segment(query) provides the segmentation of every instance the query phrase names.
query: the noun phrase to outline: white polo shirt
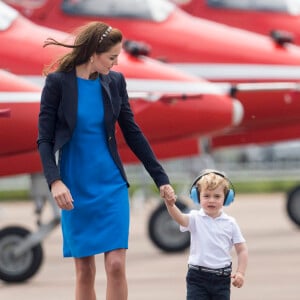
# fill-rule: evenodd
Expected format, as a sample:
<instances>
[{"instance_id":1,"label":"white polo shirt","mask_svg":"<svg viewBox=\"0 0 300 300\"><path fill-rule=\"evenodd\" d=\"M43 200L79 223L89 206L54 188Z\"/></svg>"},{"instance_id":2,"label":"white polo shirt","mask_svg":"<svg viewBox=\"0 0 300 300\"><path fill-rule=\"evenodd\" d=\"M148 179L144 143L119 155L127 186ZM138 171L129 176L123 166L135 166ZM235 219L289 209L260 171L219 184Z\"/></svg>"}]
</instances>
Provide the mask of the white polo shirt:
<instances>
[{"instance_id":1,"label":"white polo shirt","mask_svg":"<svg viewBox=\"0 0 300 300\"><path fill-rule=\"evenodd\" d=\"M189 225L186 227L180 226L181 232L190 231L191 237L190 254L188 260L188 264L191 264L216 269L225 267L231 265L231 250L234 244L245 242L245 240L237 223L234 218L223 212L219 217L213 218L205 214L204 210L202 208L199 210L192 210L188 213L189 217Z\"/></svg>"}]
</instances>

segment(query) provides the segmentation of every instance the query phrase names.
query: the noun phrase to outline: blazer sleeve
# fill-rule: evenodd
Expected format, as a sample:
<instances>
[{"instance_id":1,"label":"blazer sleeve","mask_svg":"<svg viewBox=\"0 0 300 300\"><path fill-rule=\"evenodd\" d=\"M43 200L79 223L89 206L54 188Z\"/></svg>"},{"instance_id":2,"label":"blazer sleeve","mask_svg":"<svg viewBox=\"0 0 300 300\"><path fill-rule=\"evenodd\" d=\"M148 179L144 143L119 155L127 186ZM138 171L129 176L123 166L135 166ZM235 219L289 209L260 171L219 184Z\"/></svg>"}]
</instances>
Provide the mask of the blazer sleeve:
<instances>
[{"instance_id":1,"label":"blazer sleeve","mask_svg":"<svg viewBox=\"0 0 300 300\"><path fill-rule=\"evenodd\" d=\"M39 152L43 167L45 177L49 186L51 185L51 183L60 178L58 167L56 163L54 149L55 135L55 131L57 123L57 114L60 101L61 97L61 84L58 77L54 73L50 73L46 78L45 84L41 96L41 101L39 117L38 122L38 136L37 143Z\"/></svg>"},{"instance_id":2,"label":"blazer sleeve","mask_svg":"<svg viewBox=\"0 0 300 300\"><path fill-rule=\"evenodd\" d=\"M122 99L122 105L120 113L118 119L119 124L125 139L128 145L133 152L137 157L143 164L145 168L152 178L157 186L158 187L165 184L170 184L169 179L166 173L161 165L158 161L154 154L148 141L135 121L134 116L129 103L125 80L123 75L119 74L121 75L120 85L119 86Z\"/></svg>"}]
</instances>

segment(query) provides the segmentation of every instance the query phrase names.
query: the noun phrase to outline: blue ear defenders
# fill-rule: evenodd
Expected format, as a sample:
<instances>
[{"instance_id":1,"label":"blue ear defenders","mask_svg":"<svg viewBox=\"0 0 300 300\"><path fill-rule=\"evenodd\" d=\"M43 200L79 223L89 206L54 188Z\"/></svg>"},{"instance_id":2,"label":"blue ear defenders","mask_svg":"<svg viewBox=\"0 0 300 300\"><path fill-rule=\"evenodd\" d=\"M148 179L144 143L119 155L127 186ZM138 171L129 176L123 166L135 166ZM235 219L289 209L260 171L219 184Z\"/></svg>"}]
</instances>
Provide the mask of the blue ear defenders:
<instances>
[{"instance_id":1,"label":"blue ear defenders","mask_svg":"<svg viewBox=\"0 0 300 300\"><path fill-rule=\"evenodd\" d=\"M224 175L224 174L217 171L208 171L210 172L205 172L199 175L194 181L190 189L190 197L193 201L194 203L199 204L200 202L199 192L196 186L196 183L204 176L208 174L213 173L220 176L224 178L230 183L231 187L228 191L225 197L223 205L225 206L229 206L234 200L235 193L233 185L229 178Z\"/></svg>"}]
</instances>

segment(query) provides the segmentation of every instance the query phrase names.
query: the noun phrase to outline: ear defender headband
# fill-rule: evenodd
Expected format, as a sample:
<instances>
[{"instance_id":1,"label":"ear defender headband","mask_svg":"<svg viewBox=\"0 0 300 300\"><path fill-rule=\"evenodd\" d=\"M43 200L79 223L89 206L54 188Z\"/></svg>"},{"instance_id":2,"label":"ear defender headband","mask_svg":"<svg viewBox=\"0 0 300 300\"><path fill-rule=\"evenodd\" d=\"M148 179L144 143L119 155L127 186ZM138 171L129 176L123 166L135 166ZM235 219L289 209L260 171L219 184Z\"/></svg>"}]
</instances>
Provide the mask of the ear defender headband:
<instances>
[{"instance_id":1,"label":"ear defender headband","mask_svg":"<svg viewBox=\"0 0 300 300\"><path fill-rule=\"evenodd\" d=\"M235 191L232 183L226 175L222 173L217 171L209 171L201 174L195 179L190 189L190 197L193 201L194 203L199 204L200 202L200 198L199 194L200 194L196 185L199 180L204 176L212 173L220 176L226 179L229 183L231 187L225 196L223 205L226 206L228 206L234 201Z\"/></svg>"}]
</instances>

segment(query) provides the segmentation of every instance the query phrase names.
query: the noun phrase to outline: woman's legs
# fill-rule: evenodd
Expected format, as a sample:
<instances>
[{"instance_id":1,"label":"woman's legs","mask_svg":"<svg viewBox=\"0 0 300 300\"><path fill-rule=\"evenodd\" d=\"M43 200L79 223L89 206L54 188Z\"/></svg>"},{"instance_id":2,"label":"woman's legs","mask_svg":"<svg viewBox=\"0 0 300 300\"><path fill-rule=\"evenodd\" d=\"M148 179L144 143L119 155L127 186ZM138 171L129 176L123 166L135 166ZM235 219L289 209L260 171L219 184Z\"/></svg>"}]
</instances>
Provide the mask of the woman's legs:
<instances>
[{"instance_id":1,"label":"woman's legs","mask_svg":"<svg viewBox=\"0 0 300 300\"><path fill-rule=\"evenodd\" d=\"M105 253L105 268L107 276L107 289L106 300L127 300L128 294L126 275L126 269L125 271L126 263L126 249L119 249Z\"/></svg>"},{"instance_id":2,"label":"woman's legs","mask_svg":"<svg viewBox=\"0 0 300 300\"><path fill-rule=\"evenodd\" d=\"M76 300L96 300L96 296L94 287L96 271L95 261L95 257L93 256L88 256L90 257L79 258L75 258L76 282Z\"/></svg>"}]
</instances>

